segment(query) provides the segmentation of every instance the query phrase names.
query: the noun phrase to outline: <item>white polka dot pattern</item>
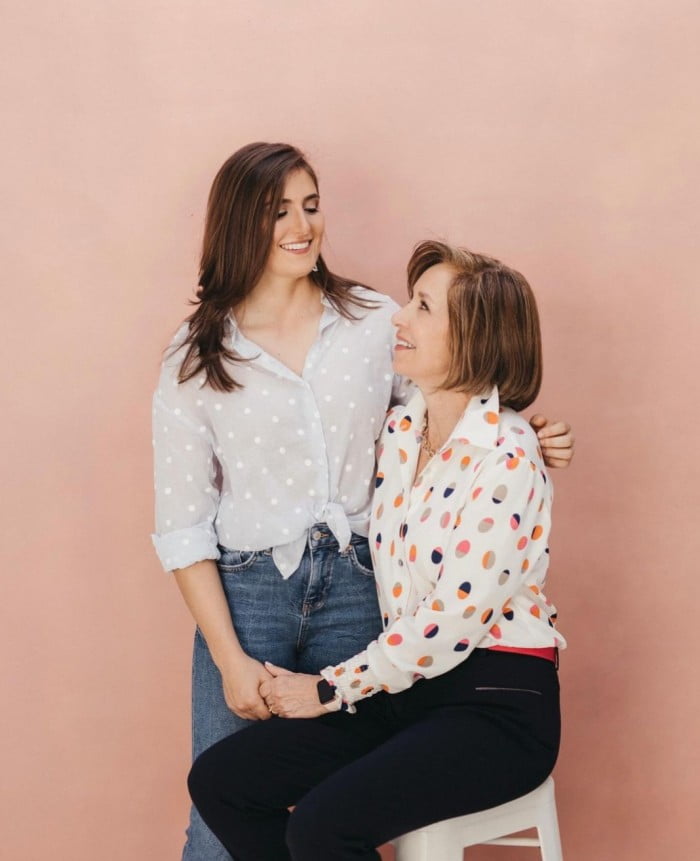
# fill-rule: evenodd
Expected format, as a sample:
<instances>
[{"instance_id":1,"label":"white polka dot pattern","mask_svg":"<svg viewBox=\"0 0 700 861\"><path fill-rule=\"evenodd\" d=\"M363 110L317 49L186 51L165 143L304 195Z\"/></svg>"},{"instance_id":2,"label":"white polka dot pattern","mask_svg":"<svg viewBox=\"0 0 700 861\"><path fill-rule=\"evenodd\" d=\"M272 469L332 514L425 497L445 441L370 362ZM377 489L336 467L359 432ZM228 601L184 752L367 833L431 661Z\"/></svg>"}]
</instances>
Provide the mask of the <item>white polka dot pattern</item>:
<instances>
[{"instance_id":1,"label":"white polka dot pattern","mask_svg":"<svg viewBox=\"0 0 700 861\"><path fill-rule=\"evenodd\" d=\"M242 335L231 317L228 336L230 346L248 362L232 367L232 374L245 387L227 394L202 386L202 379L178 384L177 375L183 352L167 355L153 403L153 424L157 531L152 540L166 571L219 557L217 543L234 548L273 549L273 558L284 577L294 572L303 552L307 529L316 522L327 521L339 539L349 540L350 531L367 535L376 433L390 404L405 401L411 389L402 379L394 376L391 367L393 332L390 319L398 306L388 297L356 287L360 294L378 302L377 308L361 313L361 319L346 322L325 299L318 337L310 349L303 374L299 376ZM183 325L173 343L181 343L187 329Z\"/></svg>"}]
</instances>

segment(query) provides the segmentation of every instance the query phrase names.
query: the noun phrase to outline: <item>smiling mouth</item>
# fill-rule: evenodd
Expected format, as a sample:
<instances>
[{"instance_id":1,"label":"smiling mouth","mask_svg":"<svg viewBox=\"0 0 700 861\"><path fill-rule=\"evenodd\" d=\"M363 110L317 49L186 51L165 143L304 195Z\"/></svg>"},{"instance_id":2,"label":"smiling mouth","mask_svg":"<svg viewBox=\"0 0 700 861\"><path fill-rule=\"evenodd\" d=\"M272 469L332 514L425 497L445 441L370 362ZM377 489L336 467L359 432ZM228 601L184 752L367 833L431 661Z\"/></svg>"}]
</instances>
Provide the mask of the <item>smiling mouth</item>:
<instances>
[{"instance_id":1,"label":"smiling mouth","mask_svg":"<svg viewBox=\"0 0 700 861\"><path fill-rule=\"evenodd\" d=\"M415 345L412 344L406 340L400 337L397 337L395 349L415 349Z\"/></svg>"},{"instance_id":2,"label":"smiling mouth","mask_svg":"<svg viewBox=\"0 0 700 861\"><path fill-rule=\"evenodd\" d=\"M306 252L311 246L313 240L309 240L302 242L281 244L280 247L285 250L297 253Z\"/></svg>"}]
</instances>

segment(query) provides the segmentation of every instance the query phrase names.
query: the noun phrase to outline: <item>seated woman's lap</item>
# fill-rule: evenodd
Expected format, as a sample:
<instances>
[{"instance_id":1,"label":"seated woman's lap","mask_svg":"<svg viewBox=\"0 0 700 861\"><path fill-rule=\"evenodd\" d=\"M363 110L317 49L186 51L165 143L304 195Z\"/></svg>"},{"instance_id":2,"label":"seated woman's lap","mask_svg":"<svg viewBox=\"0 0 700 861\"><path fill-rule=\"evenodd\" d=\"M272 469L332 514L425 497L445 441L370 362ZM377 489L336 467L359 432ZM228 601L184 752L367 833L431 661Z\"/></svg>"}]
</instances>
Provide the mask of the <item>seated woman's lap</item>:
<instances>
[{"instance_id":1,"label":"seated woman's lap","mask_svg":"<svg viewBox=\"0 0 700 861\"><path fill-rule=\"evenodd\" d=\"M456 709L440 711L404 729L365 755L332 774L300 800L288 824L286 838L294 859L331 859L335 850L361 842L369 850L412 830L440 820L488 808L515 798L533 789L544 781L555 765L552 757L525 750L520 739L477 712Z\"/></svg>"},{"instance_id":2,"label":"seated woman's lap","mask_svg":"<svg viewBox=\"0 0 700 861\"><path fill-rule=\"evenodd\" d=\"M360 703L357 715L338 713L314 720L274 720L253 726L211 748L195 763L191 784L194 799L234 857L285 858L287 842L295 859L327 859L347 857L348 847L362 845L368 854L356 857L375 857L371 849L401 834L434 821L490 807L524 794L539 785L553 769L559 742L558 684L554 667L537 658L503 655L473 658L447 675L417 684L404 693L392 696L382 694ZM297 805L290 819L286 807ZM487 678L494 684L477 684Z\"/></svg>"}]
</instances>

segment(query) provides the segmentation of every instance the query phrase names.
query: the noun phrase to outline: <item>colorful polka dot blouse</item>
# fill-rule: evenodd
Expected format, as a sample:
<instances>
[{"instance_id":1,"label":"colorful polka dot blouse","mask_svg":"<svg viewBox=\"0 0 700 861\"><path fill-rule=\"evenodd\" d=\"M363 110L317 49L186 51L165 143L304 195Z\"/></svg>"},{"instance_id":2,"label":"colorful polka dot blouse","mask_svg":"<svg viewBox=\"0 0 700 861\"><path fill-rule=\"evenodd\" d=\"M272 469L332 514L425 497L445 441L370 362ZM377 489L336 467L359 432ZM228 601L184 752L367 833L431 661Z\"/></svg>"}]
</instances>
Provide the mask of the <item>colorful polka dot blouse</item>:
<instances>
[{"instance_id":1,"label":"colorful polka dot blouse","mask_svg":"<svg viewBox=\"0 0 700 861\"><path fill-rule=\"evenodd\" d=\"M343 663L323 670L322 675L338 689L347 705L381 691L400 692L418 680L443 674L468 657L472 650L496 645L535 648L567 645L555 628L556 611L543 592L547 568L552 490L535 434L526 421L510 409L500 409L497 388L487 397L474 397L446 443L415 479L425 407L423 396L418 391L406 405L393 408L388 414L378 449L378 468L370 526L370 540L385 631L361 653Z\"/></svg>"}]
</instances>

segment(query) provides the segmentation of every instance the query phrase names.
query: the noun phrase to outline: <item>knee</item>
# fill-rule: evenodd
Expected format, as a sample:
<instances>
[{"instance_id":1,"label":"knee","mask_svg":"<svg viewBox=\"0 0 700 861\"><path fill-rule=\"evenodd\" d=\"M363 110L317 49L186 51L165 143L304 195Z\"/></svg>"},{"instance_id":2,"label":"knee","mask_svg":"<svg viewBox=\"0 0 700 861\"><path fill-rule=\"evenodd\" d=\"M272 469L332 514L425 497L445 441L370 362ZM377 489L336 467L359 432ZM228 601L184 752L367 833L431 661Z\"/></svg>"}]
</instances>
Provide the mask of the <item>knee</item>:
<instances>
[{"instance_id":1,"label":"knee","mask_svg":"<svg viewBox=\"0 0 700 861\"><path fill-rule=\"evenodd\" d=\"M241 732L225 738L206 750L197 757L192 766L187 779L187 784L192 801L205 820L222 809L231 810L246 807L255 797L255 790L259 785L260 760L255 751L259 749L245 738L247 732Z\"/></svg>"},{"instance_id":2,"label":"knee","mask_svg":"<svg viewBox=\"0 0 700 861\"><path fill-rule=\"evenodd\" d=\"M187 778L187 785L192 802L203 816L212 798L217 796L214 786L216 778L215 762L206 750L194 761Z\"/></svg>"},{"instance_id":3,"label":"knee","mask_svg":"<svg viewBox=\"0 0 700 861\"><path fill-rule=\"evenodd\" d=\"M234 804L242 788L239 779L245 772L245 768L231 767L231 749L236 747L231 743L236 739L226 739L201 753L194 762L188 775L187 784L191 799L203 818L207 819L210 812L220 806L225 797L227 804Z\"/></svg>"}]
</instances>

